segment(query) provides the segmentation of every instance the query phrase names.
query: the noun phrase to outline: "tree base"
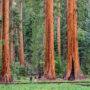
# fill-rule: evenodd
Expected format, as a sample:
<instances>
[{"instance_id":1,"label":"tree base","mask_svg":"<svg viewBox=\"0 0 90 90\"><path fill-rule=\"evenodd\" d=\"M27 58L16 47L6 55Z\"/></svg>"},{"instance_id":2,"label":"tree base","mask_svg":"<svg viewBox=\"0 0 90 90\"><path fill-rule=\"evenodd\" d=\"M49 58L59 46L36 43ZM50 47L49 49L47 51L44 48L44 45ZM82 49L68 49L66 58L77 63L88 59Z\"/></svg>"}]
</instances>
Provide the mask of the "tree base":
<instances>
[{"instance_id":1,"label":"tree base","mask_svg":"<svg viewBox=\"0 0 90 90\"><path fill-rule=\"evenodd\" d=\"M56 76L53 77L46 74L45 74L39 79L42 80L56 80Z\"/></svg>"},{"instance_id":2,"label":"tree base","mask_svg":"<svg viewBox=\"0 0 90 90\"><path fill-rule=\"evenodd\" d=\"M75 80L81 80L89 78L87 77L89 76L86 76L81 73L80 73L76 75L72 74L69 76L68 77L68 73L65 73L65 75L63 77L64 80L72 80L70 81Z\"/></svg>"},{"instance_id":3,"label":"tree base","mask_svg":"<svg viewBox=\"0 0 90 90\"><path fill-rule=\"evenodd\" d=\"M12 82L12 80L10 76L0 76L0 82L4 83L8 83Z\"/></svg>"}]
</instances>

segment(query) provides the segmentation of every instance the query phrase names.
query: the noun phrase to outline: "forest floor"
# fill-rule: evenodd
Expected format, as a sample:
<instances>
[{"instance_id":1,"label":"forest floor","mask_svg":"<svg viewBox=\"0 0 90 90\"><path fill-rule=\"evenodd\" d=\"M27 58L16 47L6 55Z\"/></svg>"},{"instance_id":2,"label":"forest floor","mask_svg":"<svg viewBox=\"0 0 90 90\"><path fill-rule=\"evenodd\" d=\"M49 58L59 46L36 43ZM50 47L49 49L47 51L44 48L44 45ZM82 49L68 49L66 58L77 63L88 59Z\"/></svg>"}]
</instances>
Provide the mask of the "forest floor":
<instances>
[{"instance_id":1,"label":"forest floor","mask_svg":"<svg viewBox=\"0 0 90 90\"><path fill-rule=\"evenodd\" d=\"M20 84L18 85L0 85L0 90L90 90L90 87L84 86L75 85L71 84L59 84L61 85L57 84L23 84L25 85Z\"/></svg>"},{"instance_id":2,"label":"forest floor","mask_svg":"<svg viewBox=\"0 0 90 90\"><path fill-rule=\"evenodd\" d=\"M0 85L0 90L90 90L90 85L90 79L82 80L71 81L59 79L58 80L54 80L50 81L51 80L46 81L48 80L43 81L39 80L36 79L36 81L33 77L32 83L28 83L30 82L29 78L24 78L23 76L20 80L16 80L13 82L18 82L22 83L27 82L27 84L15 84L9 85L11 84L7 85L9 84L5 85ZM77 84L69 83L58 83L56 84L57 83L53 83L47 84L49 83L42 84L38 83L40 84L34 84L34 82L89 82L89 83L82 83ZM88 84L89 86L82 86L85 85L87 85ZM78 85L80 84L84 84L82 85Z\"/></svg>"},{"instance_id":3,"label":"forest floor","mask_svg":"<svg viewBox=\"0 0 90 90\"><path fill-rule=\"evenodd\" d=\"M56 80L40 80L32 78L32 82L89 82L90 84L90 79L79 80L75 80L73 81L60 79L60 78ZM14 82L30 82L30 79L28 78L22 77L18 80L14 80Z\"/></svg>"}]
</instances>

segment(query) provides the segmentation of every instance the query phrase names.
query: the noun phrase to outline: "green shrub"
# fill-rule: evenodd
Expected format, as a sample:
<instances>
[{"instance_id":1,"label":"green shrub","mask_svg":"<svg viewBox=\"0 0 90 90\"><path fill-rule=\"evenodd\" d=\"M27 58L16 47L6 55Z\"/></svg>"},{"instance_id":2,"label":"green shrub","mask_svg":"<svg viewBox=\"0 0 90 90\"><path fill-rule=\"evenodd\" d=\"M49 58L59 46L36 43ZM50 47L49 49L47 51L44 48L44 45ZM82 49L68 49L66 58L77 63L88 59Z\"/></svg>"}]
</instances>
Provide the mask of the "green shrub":
<instances>
[{"instance_id":1,"label":"green shrub","mask_svg":"<svg viewBox=\"0 0 90 90\"><path fill-rule=\"evenodd\" d=\"M61 58L57 56L55 56L55 65L56 73L57 77L62 77L64 75L66 68L66 60L64 60Z\"/></svg>"},{"instance_id":2,"label":"green shrub","mask_svg":"<svg viewBox=\"0 0 90 90\"><path fill-rule=\"evenodd\" d=\"M19 78L26 75L26 68L22 68L19 63L20 62L14 62L16 63L12 63L11 66L11 74L12 80L15 79L21 79Z\"/></svg>"}]
</instances>

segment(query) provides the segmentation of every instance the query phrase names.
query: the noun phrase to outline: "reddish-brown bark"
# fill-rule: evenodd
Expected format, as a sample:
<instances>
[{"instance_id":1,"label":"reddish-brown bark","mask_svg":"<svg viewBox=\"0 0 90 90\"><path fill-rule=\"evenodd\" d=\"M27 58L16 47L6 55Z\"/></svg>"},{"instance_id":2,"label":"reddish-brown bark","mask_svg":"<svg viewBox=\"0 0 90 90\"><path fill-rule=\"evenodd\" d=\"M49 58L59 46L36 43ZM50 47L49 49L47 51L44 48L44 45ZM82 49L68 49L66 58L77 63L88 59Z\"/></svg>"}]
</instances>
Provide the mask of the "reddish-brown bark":
<instances>
[{"instance_id":1,"label":"reddish-brown bark","mask_svg":"<svg viewBox=\"0 0 90 90\"><path fill-rule=\"evenodd\" d=\"M55 79L56 78L55 71L54 55L54 42L53 27L53 0L45 0L45 66L44 77L47 79Z\"/></svg>"},{"instance_id":2,"label":"reddish-brown bark","mask_svg":"<svg viewBox=\"0 0 90 90\"><path fill-rule=\"evenodd\" d=\"M2 56L2 60L3 58L2 63L2 68L0 80L3 82L10 82L11 80L10 67L10 61L9 48L9 0L3 0L3 40L5 40L5 44L3 45Z\"/></svg>"},{"instance_id":3,"label":"reddish-brown bark","mask_svg":"<svg viewBox=\"0 0 90 90\"><path fill-rule=\"evenodd\" d=\"M57 35L58 45L58 52L61 53L61 43L60 36L61 38L60 33L61 35L60 28L60 17L58 17L58 21L57 19L58 25Z\"/></svg>"},{"instance_id":4,"label":"reddish-brown bark","mask_svg":"<svg viewBox=\"0 0 90 90\"><path fill-rule=\"evenodd\" d=\"M64 76L64 79L68 79L66 80L71 79L75 79L76 80L85 78L85 77L82 73L80 68L79 57L78 45L78 41L76 37L77 37L77 4L76 0L68 0L67 3L67 15L68 21L67 19L68 33L68 53L67 60L68 58L67 64L67 68L66 72Z\"/></svg>"},{"instance_id":5,"label":"reddish-brown bark","mask_svg":"<svg viewBox=\"0 0 90 90\"><path fill-rule=\"evenodd\" d=\"M23 40L23 35L22 26L22 22L20 25L20 30L21 28L20 33L20 58L21 56L20 60L20 64L22 67L26 67L25 66L24 53ZM22 2L20 2L20 8L19 6L20 12L20 18L22 21Z\"/></svg>"},{"instance_id":6,"label":"reddish-brown bark","mask_svg":"<svg viewBox=\"0 0 90 90\"><path fill-rule=\"evenodd\" d=\"M60 15L60 10L58 11L57 24L57 34L58 46L58 52L60 55L61 51L61 38L60 25L61 20ZM60 8L60 3L58 3L58 7Z\"/></svg>"}]
</instances>

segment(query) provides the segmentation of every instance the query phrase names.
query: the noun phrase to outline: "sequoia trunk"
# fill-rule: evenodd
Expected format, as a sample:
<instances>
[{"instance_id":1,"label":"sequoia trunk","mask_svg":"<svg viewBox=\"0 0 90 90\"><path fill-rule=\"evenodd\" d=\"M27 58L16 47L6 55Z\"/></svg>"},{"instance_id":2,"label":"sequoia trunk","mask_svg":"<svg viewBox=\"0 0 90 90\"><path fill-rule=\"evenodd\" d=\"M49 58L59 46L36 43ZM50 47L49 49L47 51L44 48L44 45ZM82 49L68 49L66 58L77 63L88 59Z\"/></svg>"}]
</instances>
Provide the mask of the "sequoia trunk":
<instances>
[{"instance_id":1,"label":"sequoia trunk","mask_svg":"<svg viewBox=\"0 0 90 90\"><path fill-rule=\"evenodd\" d=\"M20 29L20 56L21 58L20 63L22 67L25 67L24 54L23 41L23 34L22 27L22 23L21 21L20 27L21 31ZM20 20L22 20L22 2L20 2L20 8L19 6L20 10Z\"/></svg>"},{"instance_id":2,"label":"sequoia trunk","mask_svg":"<svg viewBox=\"0 0 90 90\"><path fill-rule=\"evenodd\" d=\"M53 27L53 0L45 0L45 66L44 77L48 79L55 79L56 78L55 74L55 70L54 55L54 42Z\"/></svg>"},{"instance_id":3,"label":"sequoia trunk","mask_svg":"<svg viewBox=\"0 0 90 90\"><path fill-rule=\"evenodd\" d=\"M57 34L58 46L58 52L60 55L61 51L61 39L59 38L61 38L60 25L61 20L60 15L60 9L58 11L57 24ZM59 9L60 8L60 4L59 2L58 5Z\"/></svg>"},{"instance_id":4,"label":"sequoia trunk","mask_svg":"<svg viewBox=\"0 0 90 90\"><path fill-rule=\"evenodd\" d=\"M64 76L64 79L68 79L67 80L69 79L71 80L75 79L76 80L85 78L85 77L82 73L80 68L79 57L78 45L77 34L77 4L76 0L68 0L67 3L67 15L68 21L67 19L68 33L68 55L67 60L68 58L67 64L67 68L66 72Z\"/></svg>"},{"instance_id":5,"label":"sequoia trunk","mask_svg":"<svg viewBox=\"0 0 90 90\"><path fill-rule=\"evenodd\" d=\"M3 61L2 59L2 68L0 80L3 82L10 82L11 80L10 67L10 61L9 48L9 0L3 0L3 39L5 42L3 46L2 57Z\"/></svg>"}]
</instances>

